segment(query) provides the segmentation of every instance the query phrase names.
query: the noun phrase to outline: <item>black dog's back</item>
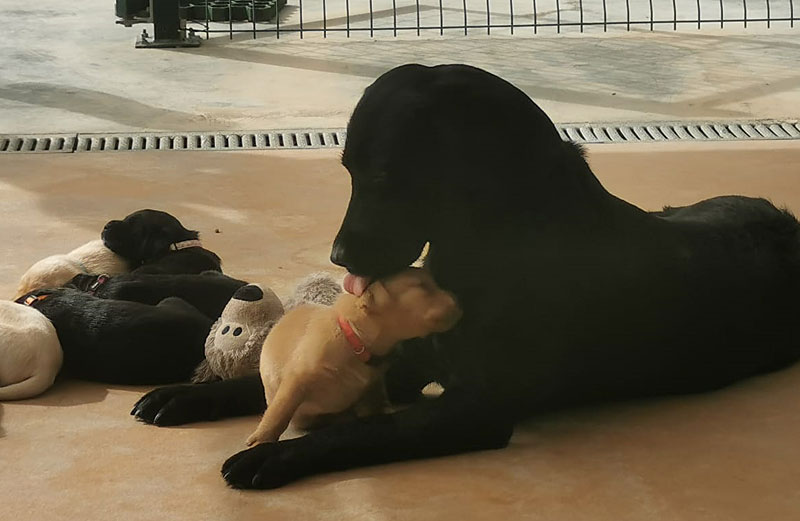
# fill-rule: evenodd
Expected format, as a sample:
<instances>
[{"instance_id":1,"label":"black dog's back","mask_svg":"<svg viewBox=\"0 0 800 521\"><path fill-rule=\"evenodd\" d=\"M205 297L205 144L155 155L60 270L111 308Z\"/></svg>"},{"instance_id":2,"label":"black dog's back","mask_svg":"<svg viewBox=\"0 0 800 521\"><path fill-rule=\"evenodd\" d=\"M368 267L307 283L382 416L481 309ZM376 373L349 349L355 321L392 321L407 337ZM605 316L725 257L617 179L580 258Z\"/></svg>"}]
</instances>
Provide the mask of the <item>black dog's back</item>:
<instances>
[{"instance_id":1,"label":"black dog's back","mask_svg":"<svg viewBox=\"0 0 800 521\"><path fill-rule=\"evenodd\" d=\"M215 271L198 274L176 274L172 275L141 273L137 272L112 277L92 289L98 280L97 276L80 274L73 279L70 284L84 291L93 291L95 295L101 298L122 300L154 305L169 297L179 297L195 307L209 318L215 320L219 317L235 291L248 283L227 276Z\"/></svg>"},{"instance_id":2,"label":"black dog's back","mask_svg":"<svg viewBox=\"0 0 800 521\"><path fill-rule=\"evenodd\" d=\"M64 353L63 371L69 376L114 384L153 384L187 381L194 369L204 358L204 343L213 321L181 299L169 298L155 306L138 303L97 298L75 289L64 288L42 292L48 296L33 306L49 318L55 327Z\"/></svg>"}]
</instances>

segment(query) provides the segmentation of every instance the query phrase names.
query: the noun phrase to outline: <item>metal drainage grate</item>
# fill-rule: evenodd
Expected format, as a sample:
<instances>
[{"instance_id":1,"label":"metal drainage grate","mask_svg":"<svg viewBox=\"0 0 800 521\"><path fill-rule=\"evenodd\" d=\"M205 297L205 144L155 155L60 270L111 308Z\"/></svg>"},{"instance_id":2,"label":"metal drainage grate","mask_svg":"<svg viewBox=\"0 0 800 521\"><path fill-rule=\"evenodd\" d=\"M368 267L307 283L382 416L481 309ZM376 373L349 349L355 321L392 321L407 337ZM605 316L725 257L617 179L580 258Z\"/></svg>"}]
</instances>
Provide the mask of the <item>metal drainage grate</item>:
<instances>
[{"instance_id":1,"label":"metal drainage grate","mask_svg":"<svg viewBox=\"0 0 800 521\"><path fill-rule=\"evenodd\" d=\"M149 133L123 134L78 134L77 152L94 151L166 150L247 150L315 148L331 148L340 147L344 144L346 133L341 129L322 129L324 130L278 131L270 131L239 133Z\"/></svg>"},{"instance_id":2,"label":"metal drainage grate","mask_svg":"<svg viewBox=\"0 0 800 521\"><path fill-rule=\"evenodd\" d=\"M612 143L635 142L692 141L774 140L800 139L800 124L793 122L764 121L760 122L730 123L718 122L682 123L655 123L622 125L570 124L559 125L559 132L563 140L571 140L578 143Z\"/></svg>"},{"instance_id":3,"label":"metal drainage grate","mask_svg":"<svg viewBox=\"0 0 800 521\"><path fill-rule=\"evenodd\" d=\"M47 152L51 153L58 152L73 152L77 142L77 134L55 134L46 136L38 135L0 135L0 153L12 153Z\"/></svg>"},{"instance_id":4,"label":"metal drainage grate","mask_svg":"<svg viewBox=\"0 0 800 521\"><path fill-rule=\"evenodd\" d=\"M0 153L75 152L127 151L148 150L260 150L338 148L344 145L347 132L343 129L321 129L317 130L281 130L238 133L220 132L170 133L124 133L33 135L0 135ZM800 124L796 121L752 121L748 122L635 123L627 124L562 124L557 127L562 138L583 144L602 143L694 141L783 140L800 139Z\"/></svg>"}]
</instances>

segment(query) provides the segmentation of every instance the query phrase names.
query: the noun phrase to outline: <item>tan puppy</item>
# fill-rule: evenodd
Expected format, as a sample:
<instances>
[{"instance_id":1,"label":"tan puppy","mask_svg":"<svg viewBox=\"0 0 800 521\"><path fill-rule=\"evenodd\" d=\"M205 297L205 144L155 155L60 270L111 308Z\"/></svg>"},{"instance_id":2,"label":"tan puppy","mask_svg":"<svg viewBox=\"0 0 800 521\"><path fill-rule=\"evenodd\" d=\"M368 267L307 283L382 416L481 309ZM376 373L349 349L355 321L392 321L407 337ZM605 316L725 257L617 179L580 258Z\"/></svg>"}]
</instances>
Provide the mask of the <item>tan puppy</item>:
<instances>
[{"instance_id":1,"label":"tan puppy","mask_svg":"<svg viewBox=\"0 0 800 521\"><path fill-rule=\"evenodd\" d=\"M127 261L107 248L101 239L88 242L66 254L54 255L41 260L32 265L21 278L14 300L29 293L40 289L61 287L70 281L78 274L106 275L113 276L128 272L129 268Z\"/></svg>"},{"instance_id":2,"label":"tan puppy","mask_svg":"<svg viewBox=\"0 0 800 521\"><path fill-rule=\"evenodd\" d=\"M386 368L379 358L388 354L399 341L450 330L461 317L461 312L453 296L439 288L425 269L410 268L386 279L374 282L358 297L344 293L331 307L309 304L302 305L288 312L275 326L265 341L260 357L260 370L268 407L257 429L247 440L248 445L277 441L290 423L303 430L332 420L342 413L354 413L360 417L380 412L385 403L382 377Z\"/></svg>"}]
</instances>

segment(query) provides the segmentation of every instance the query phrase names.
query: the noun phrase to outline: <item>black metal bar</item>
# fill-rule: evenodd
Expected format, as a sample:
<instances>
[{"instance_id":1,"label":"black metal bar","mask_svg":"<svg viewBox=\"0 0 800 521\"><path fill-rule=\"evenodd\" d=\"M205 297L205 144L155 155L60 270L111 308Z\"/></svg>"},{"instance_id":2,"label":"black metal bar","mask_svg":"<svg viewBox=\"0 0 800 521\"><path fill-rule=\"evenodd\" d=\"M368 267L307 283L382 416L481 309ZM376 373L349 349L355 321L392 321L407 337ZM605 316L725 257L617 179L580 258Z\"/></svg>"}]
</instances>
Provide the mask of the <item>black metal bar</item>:
<instances>
[{"instance_id":1,"label":"black metal bar","mask_svg":"<svg viewBox=\"0 0 800 521\"><path fill-rule=\"evenodd\" d=\"M252 26L253 38L254 40L257 36L256 31L256 27L255 4L255 0L251 0L251 3L250 3L253 15L252 16ZM302 0L298 0L300 1L301 11L302 14ZM302 24L301 27L301 31L300 36L302 39Z\"/></svg>"},{"instance_id":2,"label":"black metal bar","mask_svg":"<svg viewBox=\"0 0 800 521\"><path fill-rule=\"evenodd\" d=\"M790 26L794 28L794 0L789 0L790 6Z\"/></svg>"},{"instance_id":3,"label":"black metal bar","mask_svg":"<svg viewBox=\"0 0 800 521\"><path fill-rule=\"evenodd\" d=\"M393 36L397 36L397 11L396 0L392 0L393 10Z\"/></svg>"},{"instance_id":4,"label":"black metal bar","mask_svg":"<svg viewBox=\"0 0 800 521\"><path fill-rule=\"evenodd\" d=\"M346 26L347 38L351 37L350 36L350 7L349 0L346 0Z\"/></svg>"},{"instance_id":5,"label":"black metal bar","mask_svg":"<svg viewBox=\"0 0 800 521\"><path fill-rule=\"evenodd\" d=\"M490 9L490 0L486 0L486 6L487 30L487 35L492 33L491 32L491 28Z\"/></svg>"},{"instance_id":6,"label":"black metal bar","mask_svg":"<svg viewBox=\"0 0 800 521\"><path fill-rule=\"evenodd\" d=\"M673 30L677 30L677 13L676 0L672 0L673 8Z\"/></svg>"},{"instance_id":7,"label":"black metal bar","mask_svg":"<svg viewBox=\"0 0 800 521\"><path fill-rule=\"evenodd\" d=\"M275 33L276 35L276 39L280 39L280 11L279 7L278 0L274 0L275 2L275 11L276 29Z\"/></svg>"},{"instance_id":8,"label":"black metal bar","mask_svg":"<svg viewBox=\"0 0 800 521\"><path fill-rule=\"evenodd\" d=\"M417 36L421 35L420 34L420 5L419 0L416 0L416 20Z\"/></svg>"},{"instance_id":9,"label":"black metal bar","mask_svg":"<svg viewBox=\"0 0 800 521\"><path fill-rule=\"evenodd\" d=\"M625 0L626 6L626 21L627 25L626 27L629 32L630 30L630 19L631 21L630 12L630 4L629 0Z\"/></svg>"},{"instance_id":10,"label":"black metal bar","mask_svg":"<svg viewBox=\"0 0 800 521\"><path fill-rule=\"evenodd\" d=\"M767 22L767 28L771 28L771 21L770 23L771 17L771 11L770 0L765 0L766 2Z\"/></svg>"},{"instance_id":11,"label":"black metal bar","mask_svg":"<svg viewBox=\"0 0 800 521\"><path fill-rule=\"evenodd\" d=\"M608 26L607 19L607 9L606 0L602 0L603 2L603 26L604 32L607 32L607 24Z\"/></svg>"},{"instance_id":12,"label":"black metal bar","mask_svg":"<svg viewBox=\"0 0 800 521\"><path fill-rule=\"evenodd\" d=\"M205 12L204 20L206 39L209 39L209 27L208 4L208 0L204 0L206 1L204 3L205 7L204 14Z\"/></svg>"},{"instance_id":13,"label":"black metal bar","mask_svg":"<svg viewBox=\"0 0 800 521\"><path fill-rule=\"evenodd\" d=\"M229 37L230 40L234 39L233 38L233 22L232 17L233 19L232 6L232 0L227 0L228 12Z\"/></svg>"},{"instance_id":14,"label":"black metal bar","mask_svg":"<svg viewBox=\"0 0 800 521\"><path fill-rule=\"evenodd\" d=\"M583 33L584 31L584 26L583 21L584 23L584 16L583 5L582 1L584 0L579 0L580 21L580 32Z\"/></svg>"},{"instance_id":15,"label":"black metal bar","mask_svg":"<svg viewBox=\"0 0 800 521\"><path fill-rule=\"evenodd\" d=\"M464 34L468 36L468 29L467 8L467 2L466 0L462 0L463 4L464 25Z\"/></svg>"},{"instance_id":16,"label":"black metal bar","mask_svg":"<svg viewBox=\"0 0 800 521\"><path fill-rule=\"evenodd\" d=\"M369 0L370 21L370 37L374 37L374 28L373 7L373 0Z\"/></svg>"},{"instance_id":17,"label":"black metal bar","mask_svg":"<svg viewBox=\"0 0 800 521\"><path fill-rule=\"evenodd\" d=\"M537 11L536 0L532 0L533 6L533 24L534 34L538 34L538 30Z\"/></svg>"},{"instance_id":18,"label":"black metal bar","mask_svg":"<svg viewBox=\"0 0 800 521\"><path fill-rule=\"evenodd\" d=\"M720 0L720 27L724 29L724 0Z\"/></svg>"},{"instance_id":19,"label":"black metal bar","mask_svg":"<svg viewBox=\"0 0 800 521\"><path fill-rule=\"evenodd\" d=\"M701 13L701 9L700 0L697 0L696 4L697 6L697 27L699 31L701 28L701 22L702 18Z\"/></svg>"},{"instance_id":20,"label":"black metal bar","mask_svg":"<svg viewBox=\"0 0 800 521\"><path fill-rule=\"evenodd\" d=\"M440 35L443 35L444 30L443 15L443 0L439 0L439 8L440 28Z\"/></svg>"},{"instance_id":21,"label":"black metal bar","mask_svg":"<svg viewBox=\"0 0 800 521\"><path fill-rule=\"evenodd\" d=\"M747 5L746 0L743 0L743 10L744 26L746 29L747 25Z\"/></svg>"},{"instance_id":22,"label":"black metal bar","mask_svg":"<svg viewBox=\"0 0 800 521\"><path fill-rule=\"evenodd\" d=\"M650 30L653 31L654 29L654 25L653 23L654 19L654 15L653 0L649 0L649 4L650 24Z\"/></svg>"},{"instance_id":23,"label":"black metal bar","mask_svg":"<svg viewBox=\"0 0 800 521\"><path fill-rule=\"evenodd\" d=\"M509 0L510 14L510 26L511 24L510 30L510 34L513 35L514 33L514 17L513 0Z\"/></svg>"},{"instance_id":24,"label":"black metal bar","mask_svg":"<svg viewBox=\"0 0 800 521\"><path fill-rule=\"evenodd\" d=\"M299 23L300 39L303 39L303 31L304 33L303 26L303 0L299 0Z\"/></svg>"},{"instance_id":25,"label":"black metal bar","mask_svg":"<svg viewBox=\"0 0 800 521\"><path fill-rule=\"evenodd\" d=\"M561 18L560 1L556 0L556 5L557 29L557 33L561 33Z\"/></svg>"},{"instance_id":26,"label":"black metal bar","mask_svg":"<svg viewBox=\"0 0 800 521\"><path fill-rule=\"evenodd\" d=\"M323 18L323 37L327 39L327 11L326 0L322 0Z\"/></svg>"}]
</instances>

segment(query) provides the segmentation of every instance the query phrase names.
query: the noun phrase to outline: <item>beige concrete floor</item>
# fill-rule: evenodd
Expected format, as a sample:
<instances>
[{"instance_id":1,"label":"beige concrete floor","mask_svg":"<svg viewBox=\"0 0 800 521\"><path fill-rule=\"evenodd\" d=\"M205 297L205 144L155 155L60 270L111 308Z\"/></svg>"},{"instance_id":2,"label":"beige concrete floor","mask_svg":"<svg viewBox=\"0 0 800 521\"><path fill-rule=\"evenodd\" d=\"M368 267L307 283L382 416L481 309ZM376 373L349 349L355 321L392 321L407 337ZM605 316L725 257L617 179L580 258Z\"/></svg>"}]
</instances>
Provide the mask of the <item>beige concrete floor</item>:
<instances>
[{"instance_id":1,"label":"beige concrete floor","mask_svg":"<svg viewBox=\"0 0 800 521\"><path fill-rule=\"evenodd\" d=\"M362 469L311 478L272 492L243 492L226 489L218 471L225 458L239 450L258 419L245 418L165 429L138 424L127 413L145 388L114 387L80 382L61 382L38 399L0 405L0 519L16 520L289 519L433 519L623 520L788 520L800 517L800 410L798 399L800 366L747 381L720 392L570 412L534 419L517 429L509 449ZM0 159L0 197L5 221L0 228L0 292L10 295L18 277L31 262L96 237L104 221L145 206L169 210L200 231L208 246L223 257L226 270L235 276L268 283L285 297L294 279L316 269L330 269L327 252L348 198L348 180L333 151L289 152L146 152L12 156ZM800 213L800 142L704 145L604 145L590 148L590 160L602 181L613 192L648 209L689 203L712 195L735 193L767 197Z\"/></svg>"},{"instance_id":2,"label":"beige concrete floor","mask_svg":"<svg viewBox=\"0 0 800 521\"><path fill-rule=\"evenodd\" d=\"M296 34L252 39L247 35L217 35L197 49L136 50L133 44L144 25L127 28L114 24L113 1L83 0L65 8L62 0L41 0L0 11L0 24L4 30L0 45L0 133L92 132L149 130L186 131L343 127L365 87L390 68L405 63L468 63L498 74L528 93L556 122L647 121L772 118L797 118L800 95L799 24L775 23L768 31L763 24L752 24L745 30L733 23L720 30L707 23L702 31L683 26L679 32L615 31L603 35L601 27L556 36L554 29L541 30L538 37L520 29L514 38L497 29L490 38L475 30L466 38L456 30L443 37L436 35L390 37L385 32L373 41L361 32L346 40L340 32L324 41L310 33L301 41ZM608 2L611 19L624 19L625 1ZM561 3L565 18L574 20L575 1ZM773 16L785 15L789 2L772 2ZM682 14L694 15L694 0L680 0ZM540 2L539 7L552 22L554 2ZM493 20L498 18L508 2L492 2ZM437 0L421 1L429 15L439 8ZM518 2L519 15L530 10L531 0ZM748 2L753 17L765 2ZM389 0L375 1L377 11L391 7ZM738 0L725 11L731 16L740 9ZM598 12L601 0L583 1ZM297 0L290 0L286 13L296 12ZM313 23L319 13L309 13L305 23ZM361 0L354 13L362 13L367 3ZM646 2L630 2L635 10L645 7ZM328 2L328 9L336 9L344 3ZM445 0L460 7L460 0ZM669 2L654 2L660 9Z\"/></svg>"}]
</instances>

